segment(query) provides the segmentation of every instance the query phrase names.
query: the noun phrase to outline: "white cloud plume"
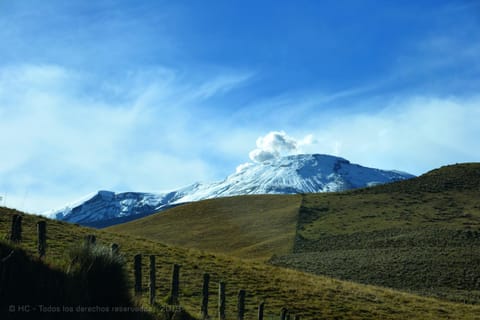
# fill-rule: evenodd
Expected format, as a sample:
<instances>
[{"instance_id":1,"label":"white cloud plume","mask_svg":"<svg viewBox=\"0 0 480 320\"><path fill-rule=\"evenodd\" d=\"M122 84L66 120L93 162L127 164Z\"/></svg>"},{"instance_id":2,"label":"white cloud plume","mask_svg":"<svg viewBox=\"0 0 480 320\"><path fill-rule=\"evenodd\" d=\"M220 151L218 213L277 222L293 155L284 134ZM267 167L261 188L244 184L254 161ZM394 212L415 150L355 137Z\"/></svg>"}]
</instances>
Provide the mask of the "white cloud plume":
<instances>
[{"instance_id":1,"label":"white cloud plume","mask_svg":"<svg viewBox=\"0 0 480 320\"><path fill-rule=\"evenodd\" d=\"M283 131L272 131L262 137L259 137L256 142L257 148L251 151L249 154L250 159L255 162L262 162L274 159L286 155L300 153L302 149L302 146L308 145L314 143L313 135L306 135L303 139L299 140L289 136Z\"/></svg>"},{"instance_id":2,"label":"white cloud plume","mask_svg":"<svg viewBox=\"0 0 480 320\"><path fill-rule=\"evenodd\" d=\"M258 147L249 154L253 161L259 162L276 157L281 153L275 145L285 146L281 142L285 140L290 148L281 148L284 154L301 153L324 153L342 157L361 165L383 169L395 169L419 175L440 166L462 162L478 162L480 158L480 124L480 95L463 97L459 96L400 96L393 98L384 97L362 101L355 103L349 113L337 113L330 111L312 113L307 117L302 117L302 127L307 129L313 134L301 139L277 139L289 133L295 137L300 137L306 133L298 129L297 123L277 123L286 132L278 133L271 133L259 139ZM263 121L264 126L271 125L270 121Z\"/></svg>"}]
</instances>

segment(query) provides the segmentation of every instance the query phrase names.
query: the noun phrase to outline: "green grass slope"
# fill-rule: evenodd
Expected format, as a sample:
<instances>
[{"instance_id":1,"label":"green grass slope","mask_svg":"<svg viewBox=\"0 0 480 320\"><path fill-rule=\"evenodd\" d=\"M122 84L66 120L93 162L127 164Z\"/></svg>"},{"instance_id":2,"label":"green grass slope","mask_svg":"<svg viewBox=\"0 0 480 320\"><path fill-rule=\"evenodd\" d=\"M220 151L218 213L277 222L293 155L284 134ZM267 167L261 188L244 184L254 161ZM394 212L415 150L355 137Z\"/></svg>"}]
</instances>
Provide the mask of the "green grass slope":
<instances>
[{"instance_id":1,"label":"green grass slope","mask_svg":"<svg viewBox=\"0 0 480 320\"><path fill-rule=\"evenodd\" d=\"M295 246L295 253L273 259L273 264L354 281L391 287L449 299L476 303L480 302L480 164L472 163L444 167L430 172L418 178L382 186L333 194L313 194L305 195L300 209L298 230Z\"/></svg>"},{"instance_id":2,"label":"green grass slope","mask_svg":"<svg viewBox=\"0 0 480 320\"><path fill-rule=\"evenodd\" d=\"M128 234L137 235L171 245L193 248L245 258L268 259L274 254L281 255L293 252L293 248L299 209L302 199L300 195L254 195L237 197L219 198L191 203L173 208L145 218L107 228L106 230Z\"/></svg>"},{"instance_id":3,"label":"green grass slope","mask_svg":"<svg viewBox=\"0 0 480 320\"><path fill-rule=\"evenodd\" d=\"M243 260L218 254L213 254L191 249L183 249L165 245L155 241L107 231L91 229L57 221L47 220L47 254L45 262L58 267L69 264L65 254L72 244L81 240L86 234L96 233L98 243L107 245L114 242L120 244L120 250L127 261L133 261L133 256L138 253L146 255L156 254L157 260L157 288L158 304L162 304L161 297L167 296L170 271L173 263L181 263L180 288L180 303L192 313L198 315L201 299L202 276L205 271L211 274L211 299L209 313L215 315L216 295L215 288L220 280L227 282L227 318L235 318L236 296L239 288L247 290L246 305L246 319L255 319L257 302L265 299L267 317L278 317L280 307L287 307L294 313L301 315L303 319L480 319L480 307L437 300L377 287L361 285L267 265L253 260ZM19 246L31 255L36 255L35 226L41 217L30 215L23 215L23 240ZM9 230L13 210L0 208L0 237L4 238ZM144 258L144 268L143 273L145 282L148 274L147 263ZM129 262L129 273L133 275Z\"/></svg>"}]
</instances>

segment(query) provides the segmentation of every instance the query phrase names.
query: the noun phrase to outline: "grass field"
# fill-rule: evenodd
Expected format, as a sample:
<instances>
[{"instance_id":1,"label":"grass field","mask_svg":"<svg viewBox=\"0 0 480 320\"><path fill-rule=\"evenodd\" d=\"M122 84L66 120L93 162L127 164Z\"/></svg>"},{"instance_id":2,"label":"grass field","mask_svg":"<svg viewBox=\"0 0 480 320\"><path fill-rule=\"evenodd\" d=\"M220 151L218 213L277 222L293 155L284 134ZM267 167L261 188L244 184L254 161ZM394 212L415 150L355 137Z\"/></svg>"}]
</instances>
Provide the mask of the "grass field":
<instances>
[{"instance_id":1,"label":"grass field","mask_svg":"<svg viewBox=\"0 0 480 320\"><path fill-rule=\"evenodd\" d=\"M272 255L283 255L293 252L294 241L298 218L298 212L302 198L300 195L272 195L254 196L220 198L186 204L145 218L107 228L106 230L128 234L141 235L146 238L173 245L199 249L211 252L227 254L243 258L268 260Z\"/></svg>"},{"instance_id":2,"label":"grass field","mask_svg":"<svg viewBox=\"0 0 480 320\"><path fill-rule=\"evenodd\" d=\"M286 307L294 313L301 315L303 319L449 319L480 319L480 307L437 300L377 287L361 285L276 267L254 260L244 260L220 254L214 254L192 249L183 249L165 245L154 241L133 236L100 230L96 230L56 221L49 220L47 226L48 249L46 263L65 268L69 262L65 254L69 247L74 243L82 240L85 235L93 233L97 235L99 244L118 243L127 260L132 262L134 254L141 253L145 255L155 254L157 258L157 295L163 297L167 295L170 271L173 263L181 263L181 304L193 314L198 314L202 279L203 272L211 273L211 293L210 314L215 314L215 287L220 280L227 281L227 316L232 319L235 315L236 295L240 288L247 290L247 319L254 319L257 304L262 300L266 300L266 313L277 317L281 307ZM23 241L20 246L34 256L36 249L35 234L36 222L43 218L24 214ZM0 237L4 237L9 229L12 210L0 208ZM145 278L148 273L144 262L144 272Z\"/></svg>"},{"instance_id":3,"label":"grass field","mask_svg":"<svg viewBox=\"0 0 480 320\"><path fill-rule=\"evenodd\" d=\"M463 164L435 170L419 178L377 187L333 194L313 194L305 195L300 209L298 229L294 253L271 260L274 264L358 282L380 285L458 301L480 303L480 164Z\"/></svg>"},{"instance_id":4,"label":"grass field","mask_svg":"<svg viewBox=\"0 0 480 320\"><path fill-rule=\"evenodd\" d=\"M145 237L174 245L248 258L270 259L271 264L362 283L378 285L459 302L480 303L480 164L460 164L434 170L418 178L380 186L337 193L326 193L291 196L251 196L215 199L185 205L142 219L110 228L112 231Z\"/></svg>"}]
</instances>

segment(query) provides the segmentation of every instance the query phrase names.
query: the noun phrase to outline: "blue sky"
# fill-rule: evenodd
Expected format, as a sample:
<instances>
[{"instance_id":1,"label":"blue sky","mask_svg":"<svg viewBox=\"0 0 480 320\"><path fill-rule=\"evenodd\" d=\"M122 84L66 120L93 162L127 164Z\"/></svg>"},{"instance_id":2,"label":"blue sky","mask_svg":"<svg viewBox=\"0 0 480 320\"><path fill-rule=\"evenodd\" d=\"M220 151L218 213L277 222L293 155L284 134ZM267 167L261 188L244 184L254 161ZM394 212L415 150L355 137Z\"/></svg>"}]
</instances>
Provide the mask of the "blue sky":
<instances>
[{"instance_id":1,"label":"blue sky","mask_svg":"<svg viewBox=\"0 0 480 320\"><path fill-rule=\"evenodd\" d=\"M277 130L299 143L295 152L334 154L366 166L402 170L418 175L445 164L480 160L480 4L476 1L112 1L46 1L0 0L0 188L1 204L37 213L59 206L100 189L119 191L165 191L195 182L220 180L247 161L259 138Z\"/></svg>"}]
</instances>

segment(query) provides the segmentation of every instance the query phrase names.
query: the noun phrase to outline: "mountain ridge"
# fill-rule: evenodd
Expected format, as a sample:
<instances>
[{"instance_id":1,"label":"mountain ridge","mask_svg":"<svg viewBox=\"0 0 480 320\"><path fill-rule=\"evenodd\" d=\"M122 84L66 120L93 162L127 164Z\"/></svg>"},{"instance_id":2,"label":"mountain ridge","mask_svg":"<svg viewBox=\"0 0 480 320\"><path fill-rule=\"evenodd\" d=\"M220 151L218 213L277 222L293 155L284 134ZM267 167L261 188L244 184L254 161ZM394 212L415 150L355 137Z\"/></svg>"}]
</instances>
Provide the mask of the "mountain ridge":
<instances>
[{"instance_id":1,"label":"mountain ridge","mask_svg":"<svg viewBox=\"0 0 480 320\"><path fill-rule=\"evenodd\" d=\"M364 167L357 164L352 164L346 159L329 155L315 154L304 154L287 156L258 163L249 163L239 166L235 172L221 181L212 183L197 183L163 194L132 192L117 193L110 191L100 191L84 202L66 206L59 210L51 211L48 215L57 219L88 225L92 225L100 221L132 216L140 217L160 211L174 205L207 199L231 196L255 194L290 194L341 191L365 187L413 178L415 176L397 171L390 171Z\"/></svg>"}]
</instances>

